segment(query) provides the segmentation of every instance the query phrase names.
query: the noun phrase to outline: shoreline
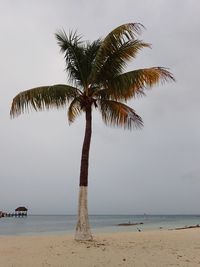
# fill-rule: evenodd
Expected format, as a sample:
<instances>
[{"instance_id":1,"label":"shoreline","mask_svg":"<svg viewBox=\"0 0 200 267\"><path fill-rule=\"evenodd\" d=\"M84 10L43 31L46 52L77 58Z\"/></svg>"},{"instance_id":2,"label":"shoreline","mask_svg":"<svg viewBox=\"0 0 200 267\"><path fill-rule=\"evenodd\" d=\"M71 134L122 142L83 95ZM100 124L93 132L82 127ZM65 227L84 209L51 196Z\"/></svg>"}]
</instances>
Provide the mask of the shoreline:
<instances>
[{"instance_id":1,"label":"shoreline","mask_svg":"<svg viewBox=\"0 0 200 267\"><path fill-rule=\"evenodd\" d=\"M68 267L109 266L133 266L140 267L173 266L193 267L200 266L200 229L192 228L172 231L165 230L159 231L159 230L139 232L126 232L94 233L94 241L80 242L74 241L74 234L40 236L42 235L26 236L0 236L0 252L1 266L8 267L48 267Z\"/></svg>"},{"instance_id":2,"label":"shoreline","mask_svg":"<svg viewBox=\"0 0 200 267\"><path fill-rule=\"evenodd\" d=\"M108 215L105 216L101 215L96 216L90 216L90 223L91 229L93 233L102 233L117 232L121 231L124 232L129 231L131 232L136 231L140 231L144 232L154 230L165 230L184 227L192 225L200 224L200 216L195 215L191 216L175 215L146 215L145 217L142 215L128 215L124 216L120 215L114 215L116 216ZM76 216L69 215L51 215L47 216L45 215L39 216L35 215L33 216L31 215L25 218L0 218L0 236L9 236L14 235L19 236L23 236L32 235L30 236L38 235L42 236L52 234L58 235L65 234L73 234L76 223Z\"/></svg>"},{"instance_id":3,"label":"shoreline","mask_svg":"<svg viewBox=\"0 0 200 267\"><path fill-rule=\"evenodd\" d=\"M143 223L133 223L135 224L128 223L124 223L122 224L114 225L114 227L95 228L91 228L92 234L94 236L98 235L124 233L130 233L128 234L139 232L147 233L149 232L176 231L199 228L200 231L200 226L199 224L193 225L187 225L179 227L169 228L164 227L150 228L142 228L139 226L143 226ZM66 231L61 230L38 232L28 232L13 234L0 234L0 238L3 237L30 237L61 236L73 236L75 232L75 229L71 230L64 230Z\"/></svg>"}]
</instances>

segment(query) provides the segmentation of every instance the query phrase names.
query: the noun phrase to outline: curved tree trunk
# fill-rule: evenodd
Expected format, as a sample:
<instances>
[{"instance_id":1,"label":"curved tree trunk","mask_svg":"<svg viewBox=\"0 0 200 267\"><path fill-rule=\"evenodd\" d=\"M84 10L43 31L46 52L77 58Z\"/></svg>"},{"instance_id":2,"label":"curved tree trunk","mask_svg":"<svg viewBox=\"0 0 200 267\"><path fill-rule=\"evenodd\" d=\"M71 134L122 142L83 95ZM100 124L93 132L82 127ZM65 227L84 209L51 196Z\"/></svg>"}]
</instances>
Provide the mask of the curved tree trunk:
<instances>
[{"instance_id":1,"label":"curved tree trunk","mask_svg":"<svg viewBox=\"0 0 200 267\"><path fill-rule=\"evenodd\" d=\"M92 236L89 224L88 211L87 195L88 181L88 177L89 157L89 153L90 145L92 130L92 119L91 106L86 109L86 122L85 135L82 150L81 164L80 173L79 195L78 212L77 222L75 236L75 240L83 241L84 240L92 240Z\"/></svg>"}]
</instances>

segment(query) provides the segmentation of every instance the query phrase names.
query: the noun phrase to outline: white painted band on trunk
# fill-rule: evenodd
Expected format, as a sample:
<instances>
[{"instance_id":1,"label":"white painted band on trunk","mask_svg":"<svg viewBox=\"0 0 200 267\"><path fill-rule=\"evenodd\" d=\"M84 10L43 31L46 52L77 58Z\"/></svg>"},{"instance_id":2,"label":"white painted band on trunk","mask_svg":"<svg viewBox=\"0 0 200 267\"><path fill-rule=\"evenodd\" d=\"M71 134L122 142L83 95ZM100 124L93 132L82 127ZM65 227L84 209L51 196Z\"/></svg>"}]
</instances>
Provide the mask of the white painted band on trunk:
<instances>
[{"instance_id":1,"label":"white painted band on trunk","mask_svg":"<svg viewBox=\"0 0 200 267\"><path fill-rule=\"evenodd\" d=\"M87 199L87 191L88 187L84 186L80 186L79 189L79 198L78 215L76 229L75 235L75 239L78 240L92 240L92 236L89 224L88 212Z\"/></svg>"}]
</instances>

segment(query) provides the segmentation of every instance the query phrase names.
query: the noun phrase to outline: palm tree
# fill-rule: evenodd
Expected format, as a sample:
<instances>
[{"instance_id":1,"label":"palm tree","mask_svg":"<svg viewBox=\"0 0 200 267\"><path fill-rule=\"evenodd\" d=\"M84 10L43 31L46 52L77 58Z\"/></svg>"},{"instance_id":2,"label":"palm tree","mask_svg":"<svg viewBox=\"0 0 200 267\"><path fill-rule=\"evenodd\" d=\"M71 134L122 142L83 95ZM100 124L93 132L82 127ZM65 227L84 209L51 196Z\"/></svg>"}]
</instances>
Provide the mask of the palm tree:
<instances>
[{"instance_id":1,"label":"palm tree","mask_svg":"<svg viewBox=\"0 0 200 267\"><path fill-rule=\"evenodd\" d=\"M68 117L69 123L73 123L77 116L84 112L86 121L85 133L82 150L80 173L79 204L75 237L76 240L92 240L92 235L89 226L87 200L89 154L92 131L92 110L95 108L99 110L106 125L118 126L130 129L142 127L143 123L141 118L132 108L125 104L129 100L139 95L144 95L144 90L160 82L174 80L173 76L166 68L160 67L156 67L146 68L125 72L125 68L130 60L136 57L137 53L143 48L151 46L149 44L137 39L137 35L141 32L143 25L136 23L130 23L119 26L112 31L103 39L99 39L93 42L83 42L81 37L75 32L70 32L68 36L63 30L56 33L57 40L65 59L66 65L66 70L69 76L69 81L70 85L63 84L59 84L34 88L19 93L13 100L11 110L11 117L17 116L32 108L36 111L41 111L46 109L55 108L59 109L68 105Z\"/></svg>"}]
</instances>

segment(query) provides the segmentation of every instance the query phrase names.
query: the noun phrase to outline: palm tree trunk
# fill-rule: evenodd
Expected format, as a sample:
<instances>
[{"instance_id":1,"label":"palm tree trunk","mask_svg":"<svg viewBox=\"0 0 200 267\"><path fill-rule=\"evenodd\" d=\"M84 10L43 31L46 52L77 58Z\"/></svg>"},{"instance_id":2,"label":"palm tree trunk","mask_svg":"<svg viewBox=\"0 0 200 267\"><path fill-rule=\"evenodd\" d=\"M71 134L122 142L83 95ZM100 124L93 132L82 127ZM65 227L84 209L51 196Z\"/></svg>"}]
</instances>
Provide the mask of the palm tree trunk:
<instances>
[{"instance_id":1,"label":"palm tree trunk","mask_svg":"<svg viewBox=\"0 0 200 267\"><path fill-rule=\"evenodd\" d=\"M88 183L88 178L89 156L89 152L91 139L92 129L92 117L91 106L89 106L86 110L86 122L85 135L82 150L81 164L80 173L79 195L78 212L77 222L75 236L75 240L83 241L84 240L92 240L92 236L89 224L88 211L87 193Z\"/></svg>"}]
</instances>

